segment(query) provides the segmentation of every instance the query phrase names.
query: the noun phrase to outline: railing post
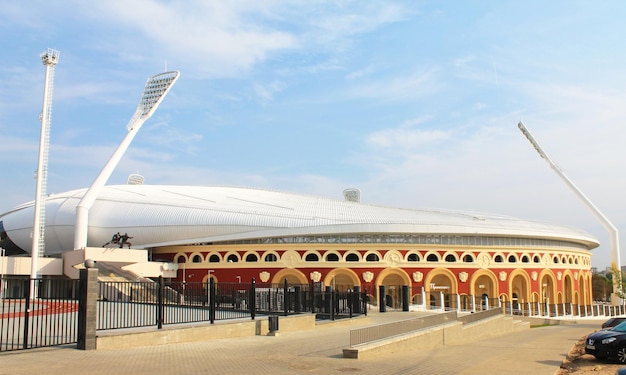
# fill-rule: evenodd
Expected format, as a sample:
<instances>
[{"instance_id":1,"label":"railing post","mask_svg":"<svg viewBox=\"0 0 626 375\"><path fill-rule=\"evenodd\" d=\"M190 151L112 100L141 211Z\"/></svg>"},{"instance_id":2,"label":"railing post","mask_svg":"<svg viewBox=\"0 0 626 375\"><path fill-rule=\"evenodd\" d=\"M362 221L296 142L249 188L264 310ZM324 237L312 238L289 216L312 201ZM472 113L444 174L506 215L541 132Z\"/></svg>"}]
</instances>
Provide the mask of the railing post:
<instances>
[{"instance_id":1,"label":"railing post","mask_svg":"<svg viewBox=\"0 0 626 375\"><path fill-rule=\"evenodd\" d=\"M298 313L302 312L302 289L301 285L296 285L294 288L294 313Z\"/></svg>"},{"instance_id":2,"label":"railing post","mask_svg":"<svg viewBox=\"0 0 626 375\"><path fill-rule=\"evenodd\" d=\"M164 280L161 274L158 279L158 283L157 304L157 328L162 330L164 319Z\"/></svg>"},{"instance_id":3,"label":"railing post","mask_svg":"<svg viewBox=\"0 0 626 375\"><path fill-rule=\"evenodd\" d=\"M255 282L255 278L253 277L251 282L249 294L249 300L251 319L253 320L255 319L256 311L256 290L255 292L256 287Z\"/></svg>"},{"instance_id":4,"label":"railing post","mask_svg":"<svg viewBox=\"0 0 626 375\"><path fill-rule=\"evenodd\" d=\"M360 286L354 286L352 292L352 297L351 301L352 307L352 312L356 314L360 314L361 313L360 308L360 297L361 295L360 290Z\"/></svg>"},{"instance_id":5,"label":"railing post","mask_svg":"<svg viewBox=\"0 0 626 375\"><path fill-rule=\"evenodd\" d=\"M329 305L330 313L330 318L333 322L335 319L335 298L336 292L334 288L330 287Z\"/></svg>"},{"instance_id":6,"label":"railing post","mask_svg":"<svg viewBox=\"0 0 626 375\"><path fill-rule=\"evenodd\" d=\"M368 310L368 302L367 287L365 287L362 295L363 311L365 316L367 316Z\"/></svg>"},{"instance_id":7,"label":"railing post","mask_svg":"<svg viewBox=\"0 0 626 375\"><path fill-rule=\"evenodd\" d=\"M403 285L402 288L402 305L404 313L409 311L409 288L407 285Z\"/></svg>"},{"instance_id":8,"label":"railing post","mask_svg":"<svg viewBox=\"0 0 626 375\"><path fill-rule=\"evenodd\" d=\"M28 349L29 335L29 329L28 331L30 316L30 292L31 286L35 282L31 283L30 280L26 280L24 288L25 293L24 296L25 300L24 313L23 346L23 349Z\"/></svg>"},{"instance_id":9,"label":"railing post","mask_svg":"<svg viewBox=\"0 0 626 375\"><path fill-rule=\"evenodd\" d=\"M215 297L214 279L210 277L208 285L209 289L209 299L208 303L209 307L209 319L211 324L214 324L216 311L216 306L215 302L216 296Z\"/></svg>"},{"instance_id":10,"label":"railing post","mask_svg":"<svg viewBox=\"0 0 626 375\"><path fill-rule=\"evenodd\" d=\"M284 316L288 316L289 306L289 302L288 287L288 283L287 278L284 279L283 288L283 304Z\"/></svg>"},{"instance_id":11,"label":"railing post","mask_svg":"<svg viewBox=\"0 0 626 375\"><path fill-rule=\"evenodd\" d=\"M83 350L96 350L97 307L98 299L98 269L94 267L94 262L90 260L85 260L85 269L79 270L79 297L78 328L78 337L77 348Z\"/></svg>"},{"instance_id":12,"label":"railing post","mask_svg":"<svg viewBox=\"0 0 626 375\"><path fill-rule=\"evenodd\" d=\"M382 313L386 312L386 303L385 286L383 285L379 285L379 312L383 312Z\"/></svg>"}]
</instances>

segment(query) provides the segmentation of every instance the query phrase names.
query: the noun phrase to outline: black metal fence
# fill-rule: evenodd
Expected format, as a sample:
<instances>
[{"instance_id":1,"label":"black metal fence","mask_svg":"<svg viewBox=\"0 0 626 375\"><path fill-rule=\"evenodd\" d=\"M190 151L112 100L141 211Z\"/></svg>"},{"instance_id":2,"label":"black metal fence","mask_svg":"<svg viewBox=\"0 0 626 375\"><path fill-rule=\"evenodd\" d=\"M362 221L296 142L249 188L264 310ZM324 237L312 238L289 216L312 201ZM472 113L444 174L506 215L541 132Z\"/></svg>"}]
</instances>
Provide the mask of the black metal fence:
<instances>
[{"instance_id":1,"label":"black metal fence","mask_svg":"<svg viewBox=\"0 0 626 375\"><path fill-rule=\"evenodd\" d=\"M306 313L315 313L317 319L335 319L352 317L356 315L367 314L365 292L361 293L358 289L339 292L329 287L323 288L321 284L284 284L246 283L215 283L212 278L209 283L193 282L175 282L161 278L154 282L99 282L99 292L97 330L104 330L151 326L156 326L160 329L163 325L198 322L208 322L213 323L217 320L248 318L255 319L255 315L288 315Z\"/></svg>"},{"instance_id":2,"label":"black metal fence","mask_svg":"<svg viewBox=\"0 0 626 375\"><path fill-rule=\"evenodd\" d=\"M0 352L60 345L76 343L78 332L78 300L77 296L79 280L57 279L29 279L17 277L5 277L1 279L0 298ZM31 293L36 298L31 298Z\"/></svg>"}]
</instances>

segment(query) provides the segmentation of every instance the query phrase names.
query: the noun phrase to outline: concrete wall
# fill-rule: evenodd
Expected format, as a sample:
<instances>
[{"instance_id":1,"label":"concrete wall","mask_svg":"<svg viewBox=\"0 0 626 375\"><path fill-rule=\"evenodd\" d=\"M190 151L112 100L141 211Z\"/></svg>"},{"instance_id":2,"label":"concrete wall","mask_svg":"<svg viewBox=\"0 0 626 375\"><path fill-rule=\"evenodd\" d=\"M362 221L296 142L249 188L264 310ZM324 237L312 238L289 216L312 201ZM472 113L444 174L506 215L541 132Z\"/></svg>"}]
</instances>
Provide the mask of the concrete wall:
<instances>
[{"instance_id":1,"label":"concrete wall","mask_svg":"<svg viewBox=\"0 0 626 375\"><path fill-rule=\"evenodd\" d=\"M20 257L6 256L4 257L0 257L0 270L2 275L30 275L31 273L32 261L30 257ZM40 257L38 260L39 275L45 275L58 276L63 275L63 260L56 258L46 258Z\"/></svg>"},{"instance_id":2,"label":"concrete wall","mask_svg":"<svg viewBox=\"0 0 626 375\"><path fill-rule=\"evenodd\" d=\"M473 342L480 339L498 336L527 329L531 326L527 323L504 316L498 316L474 323L464 325L459 322L447 323L404 335L344 349L343 358L373 358L380 355L401 352L407 352L442 346L448 344L459 344Z\"/></svg>"},{"instance_id":3,"label":"concrete wall","mask_svg":"<svg viewBox=\"0 0 626 375\"><path fill-rule=\"evenodd\" d=\"M168 326L160 330L155 328L119 331L115 330L98 332L97 337L96 349L100 350L115 349L124 349L142 346L148 346L200 341L214 339L241 337L269 334L268 320L266 316L252 320L223 321L213 324L207 323L179 326ZM312 330L316 327L315 317L312 313L285 317L279 315L279 332L290 332Z\"/></svg>"}]
</instances>

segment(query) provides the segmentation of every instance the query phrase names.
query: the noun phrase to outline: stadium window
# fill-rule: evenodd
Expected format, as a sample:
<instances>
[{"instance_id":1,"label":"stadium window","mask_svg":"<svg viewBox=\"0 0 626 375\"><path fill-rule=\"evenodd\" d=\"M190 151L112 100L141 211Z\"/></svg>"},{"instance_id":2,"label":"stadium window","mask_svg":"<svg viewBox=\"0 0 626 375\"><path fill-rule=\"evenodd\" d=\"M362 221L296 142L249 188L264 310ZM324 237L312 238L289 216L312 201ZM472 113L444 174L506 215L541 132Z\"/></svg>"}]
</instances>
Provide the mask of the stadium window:
<instances>
[{"instance_id":1,"label":"stadium window","mask_svg":"<svg viewBox=\"0 0 626 375\"><path fill-rule=\"evenodd\" d=\"M379 256L376 254L375 254L372 253L367 255L366 260L368 262L378 262L379 260Z\"/></svg>"},{"instance_id":2,"label":"stadium window","mask_svg":"<svg viewBox=\"0 0 626 375\"><path fill-rule=\"evenodd\" d=\"M529 257L525 255L523 256L522 257L522 262L525 263L529 263Z\"/></svg>"},{"instance_id":3,"label":"stadium window","mask_svg":"<svg viewBox=\"0 0 626 375\"><path fill-rule=\"evenodd\" d=\"M463 258L463 262L468 263L472 263L474 260L472 255L466 254Z\"/></svg>"},{"instance_id":4,"label":"stadium window","mask_svg":"<svg viewBox=\"0 0 626 375\"><path fill-rule=\"evenodd\" d=\"M269 254L267 254L264 259L266 263L267 262L277 262L277 256L275 254L271 253Z\"/></svg>"},{"instance_id":5,"label":"stadium window","mask_svg":"<svg viewBox=\"0 0 626 375\"><path fill-rule=\"evenodd\" d=\"M319 261L319 258L317 254L311 253L306 255L305 260L307 262L315 262Z\"/></svg>"},{"instance_id":6,"label":"stadium window","mask_svg":"<svg viewBox=\"0 0 626 375\"><path fill-rule=\"evenodd\" d=\"M536 263L540 263L540 257L537 255L535 255L533 259L533 262Z\"/></svg>"},{"instance_id":7,"label":"stadium window","mask_svg":"<svg viewBox=\"0 0 626 375\"><path fill-rule=\"evenodd\" d=\"M253 254L248 254L245 259L246 262L257 262L258 260L258 259L257 255Z\"/></svg>"},{"instance_id":8,"label":"stadium window","mask_svg":"<svg viewBox=\"0 0 626 375\"><path fill-rule=\"evenodd\" d=\"M326 261L329 262L338 262L339 260L339 258L337 254L331 253L326 256Z\"/></svg>"},{"instance_id":9,"label":"stadium window","mask_svg":"<svg viewBox=\"0 0 626 375\"><path fill-rule=\"evenodd\" d=\"M500 255L496 255L494 259L495 262L498 263L502 263L503 261L503 257Z\"/></svg>"},{"instance_id":10,"label":"stadium window","mask_svg":"<svg viewBox=\"0 0 626 375\"><path fill-rule=\"evenodd\" d=\"M193 263L201 263L202 261L202 257L199 255L195 255L192 260Z\"/></svg>"},{"instance_id":11,"label":"stadium window","mask_svg":"<svg viewBox=\"0 0 626 375\"><path fill-rule=\"evenodd\" d=\"M429 254L427 258L427 262L438 262L439 260L438 256L435 254Z\"/></svg>"},{"instance_id":12,"label":"stadium window","mask_svg":"<svg viewBox=\"0 0 626 375\"><path fill-rule=\"evenodd\" d=\"M232 254L227 257L227 262L231 262L233 263L238 262L239 259L238 258L235 254Z\"/></svg>"},{"instance_id":13,"label":"stadium window","mask_svg":"<svg viewBox=\"0 0 626 375\"><path fill-rule=\"evenodd\" d=\"M358 262L359 260L359 258L357 254L351 253L346 256L346 261L349 262Z\"/></svg>"},{"instance_id":14,"label":"stadium window","mask_svg":"<svg viewBox=\"0 0 626 375\"><path fill-rule=\"evenodd\" d=\"M185 257L181 255L179 256L178 257L176 263L185 263L186 261Z\"/></svg>"},{"instance_id":15,"label":"stadium window","mask_svg":"<svg viewBox=\"0 0 626 375\"><path fill-rule=\"evenodd\" d=\"M456 258L453 254L449 254L445 257L445 261L448 262L456 262Z\"/></svg>"},{"instance_id":16,"label":"stadium window","mask_svg":"<svg viewBox=\"0 0 626 375\"><path fill-rule=\"evenodd\" d=\"M410 254L407 259L410 262L419 262L419 258L418 254L412 253L414 254Z\"/></svg>"},{"instance_id":17,"label":"stadium window","mask_svg":"<svg viewBox=\"0 0 626 375\"><path fill-rule=\"evenodd\" d=\"M214 254L209 257L209 262L212 263L218 263L220 260L219 256L215 254Z\"/></svg>"},{"instance_id":18,"label":"stadium window","mask_svg":"<svg viewBox=\"0 0 626 375\"><path fill-rule=\"evenodd\" d=\"M511 263L515 263L517 261L514 255L510 255L508 258L508 262Z\"/></svg>"}]
</instances>

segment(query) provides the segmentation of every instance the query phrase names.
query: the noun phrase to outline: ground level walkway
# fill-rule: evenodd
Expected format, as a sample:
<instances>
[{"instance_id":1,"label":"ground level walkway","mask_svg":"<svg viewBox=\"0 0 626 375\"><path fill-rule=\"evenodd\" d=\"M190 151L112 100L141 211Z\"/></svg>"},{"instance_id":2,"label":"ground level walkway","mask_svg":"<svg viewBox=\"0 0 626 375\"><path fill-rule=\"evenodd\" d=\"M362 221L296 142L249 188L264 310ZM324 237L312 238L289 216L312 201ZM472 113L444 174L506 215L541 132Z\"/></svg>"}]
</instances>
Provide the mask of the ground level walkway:
<instances>
[{"instance_id":1,"label":"ground level walkway","mask_svg":"<svg viewBox=\"0 0 626 375\"><path fill-rule=\"evenodd\" d=\"M143 374L245 374L249 375L262 374L377 374L516 374L551 375L556 372L569 350L581 337L598 328L603 320L583 320L573 324L537 327L509 335L477 341L471 344L459 345L449 345L427 350L416 349L413 353L386 354L375 359L342 359L342 349L349 347L349 330L378 323L408 319L408 313L390 312L384 314L374 313L365 318L348 323L322 323L313 331L286 333L275 336L258 336L146 347L120 350L105 350L83 351L70 347L61 347L0 353L0 374L64 374L112 374L116 373Z\"/></svg>"}]
</instances>

